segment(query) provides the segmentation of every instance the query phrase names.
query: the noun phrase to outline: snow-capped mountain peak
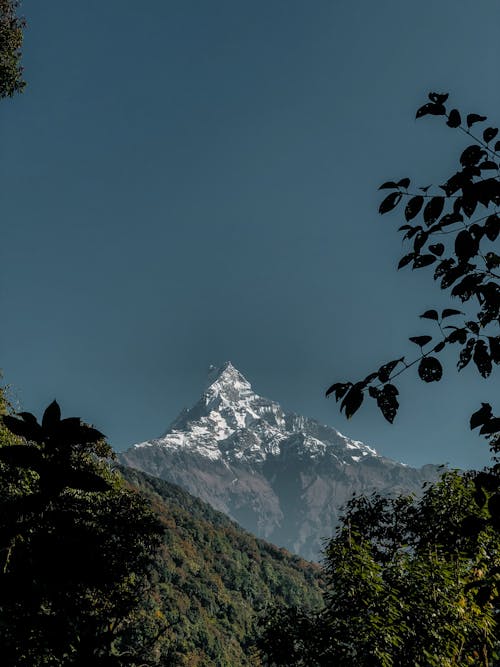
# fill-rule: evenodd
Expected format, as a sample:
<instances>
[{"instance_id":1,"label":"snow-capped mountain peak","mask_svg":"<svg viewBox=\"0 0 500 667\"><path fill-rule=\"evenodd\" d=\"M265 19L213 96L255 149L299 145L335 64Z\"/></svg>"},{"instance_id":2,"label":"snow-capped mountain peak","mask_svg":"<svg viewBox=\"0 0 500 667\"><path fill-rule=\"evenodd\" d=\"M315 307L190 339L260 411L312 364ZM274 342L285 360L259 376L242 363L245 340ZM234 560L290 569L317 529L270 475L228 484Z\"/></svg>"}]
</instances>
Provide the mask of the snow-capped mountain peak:
<instances>
[{"instance_id":1,"label":"snow-capped mountain peak","mask_svg":"<svg viewBox=\"0 0 500 667\"><path fill-rule=\"evenodd\" d=\"M323 458L332 458L341 463L357 463L367 456L377 456L375 450L360 442L349 439L331 427L322 425L314 420L291 413L285 413L278 403L262 397L254 392L248 380L229 361L218 368L210 367L207 386L201 398L191 409L182 411L161 438L141 443L135 447L153 446L178 451L186 450L212 460L262 462L270 457L283 456L289 451L302 457Z\"/></svg>"}]
</instances>

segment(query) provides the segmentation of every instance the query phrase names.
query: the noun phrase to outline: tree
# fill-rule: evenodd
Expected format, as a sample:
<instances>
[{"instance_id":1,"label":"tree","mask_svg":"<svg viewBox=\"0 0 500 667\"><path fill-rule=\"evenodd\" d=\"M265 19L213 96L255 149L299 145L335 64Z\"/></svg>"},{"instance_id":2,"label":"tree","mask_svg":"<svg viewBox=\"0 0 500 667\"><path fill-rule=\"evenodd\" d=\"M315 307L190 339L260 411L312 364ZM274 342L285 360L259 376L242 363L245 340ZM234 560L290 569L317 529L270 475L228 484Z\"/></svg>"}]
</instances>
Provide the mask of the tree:
<instances>
[{"instance_id":1,"label":"tree","mask_svg":"<svg viewBox=\"0 0 500 667\"><path fill-rule=\"evenodd\" d=\"M481 602L472 583L484 581L488 574L483 570L485 553L492 554L490 569L499 565L500 535L486 524L480 533L464 536L462 524L472 516L483 518L485 513L475 503L475 476L449 472L435 485L428 487L420 502L410 497L387 498L379 495L354 497L348 504L336 535L326 549L325 567L328 585L325 610L313 616L296 609L277 609L265 620L260 645L269 665L293 667L326 667L332 665L340 667L390 667L490 665L499 655L500 639L497 621L498 597Z\"/></svg>"},{"instance_id":2,"label":"tree","mask_svg":"<svg viewBox=\"0 0 500 667\"><path fill-rule=\"evenodd\" d=\"M23 30L25 26L24 20L18 17L16 12L20 4L18 0L0 0L0 98L11 97L15 94L23 91L25 84L23 77L23 69L20 64L21 56L21 48L23 40Z\"/></svg>"},{"instance_id":3,"label":"tree","mask_svg":"<svg viewBox=\"0 0 500 667\"><path fill-rule=\"evenodd\" d=\"M163 530L146 502L139 494L127 489L119 476L111 472L108 462L113 452L100 432L75 418L61 419L59 405L54 401L46 410L40 425L32 414L22 411L17 417L3 414L2 423L10 435L10 442L3 439L0 449L0 637L3 658L7 664L18 667L35 667L39 665L124 665L153 664L154 652L151 640L161 633L162 621L147 578L152 567ZM150 620L149 625L142 610L149 607Z\"/></svg>"}]
</instances>

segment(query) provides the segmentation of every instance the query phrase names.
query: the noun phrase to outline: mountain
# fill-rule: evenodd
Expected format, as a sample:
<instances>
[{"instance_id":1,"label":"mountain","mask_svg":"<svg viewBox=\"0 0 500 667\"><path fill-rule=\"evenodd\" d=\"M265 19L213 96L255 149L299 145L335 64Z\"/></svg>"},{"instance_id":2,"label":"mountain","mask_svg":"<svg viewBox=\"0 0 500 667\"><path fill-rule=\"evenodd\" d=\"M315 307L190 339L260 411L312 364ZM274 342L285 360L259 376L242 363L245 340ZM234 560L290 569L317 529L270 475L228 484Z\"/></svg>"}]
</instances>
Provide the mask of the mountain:
<instances>
[{"instance_id":1,"label":"mountain","mask_svg":"<svg viewBox=\"0 0 500 667\"><path fill-rule=\"evenodd\" d=\"M260 613L273 603L317 609L322 606L323 581L320 567L256 538L243 530L226 516L177 486L134 470L121 467L120 472L128 483L146 497L165 528L164 541L151 580L156 582L163 617L169 627L162 641L160 664L172 667L227 667L261 665L252 646Z\"/></svg>"},{"instance_id":2,"label":"mountain","mask_svg":"<svg viewBox=\"0 0 500 667\"><path fill-rule=\"evenodd\" d=\"M312 419L283 411L279 404L256 394L247 379L228 361L219 369L211 368L207 387L199 401L191 409L183 410L162 437L135 445L118 456L122 463L178 484L232 518L253 533L312 560L319 559L324 539L333 535L338 521L339 509L354 492L419 493L423 482L436 480L439 468L429 465L416 469L381 456L372 448Z\"/></svg>"}]
</instances>

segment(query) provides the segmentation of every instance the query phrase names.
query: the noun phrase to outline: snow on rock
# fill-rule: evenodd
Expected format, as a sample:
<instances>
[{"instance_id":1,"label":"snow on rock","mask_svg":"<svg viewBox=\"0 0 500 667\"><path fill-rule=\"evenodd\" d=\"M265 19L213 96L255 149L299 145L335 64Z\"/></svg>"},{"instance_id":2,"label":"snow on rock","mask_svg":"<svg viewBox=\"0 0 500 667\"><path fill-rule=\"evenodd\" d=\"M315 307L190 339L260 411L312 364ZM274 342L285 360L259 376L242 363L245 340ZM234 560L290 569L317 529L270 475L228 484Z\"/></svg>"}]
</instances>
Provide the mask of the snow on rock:
<instances>
[{"instance_id":1,"label":"snow on rock","mask_svg":"<svg viewBox=\"0 0 500 667\"><path fill-rule=\"evenodd\" d=\"M247 380L229 361L219 368L210 367L207 386L201 398L191 409L183 410L164 434L159 438L137 444L134 448L156 447L177 451L185 450L213 461L221 460L227 463L242 461L261 463L270 457L286 457L288 451L315 459L333 459L348 464L359 461L368 456L378 456L376 451L362 442L350 439L331 427L323 425L312 419L291 413L286 414L279 404L256 394Z\"/></svg>"}]
</instances>

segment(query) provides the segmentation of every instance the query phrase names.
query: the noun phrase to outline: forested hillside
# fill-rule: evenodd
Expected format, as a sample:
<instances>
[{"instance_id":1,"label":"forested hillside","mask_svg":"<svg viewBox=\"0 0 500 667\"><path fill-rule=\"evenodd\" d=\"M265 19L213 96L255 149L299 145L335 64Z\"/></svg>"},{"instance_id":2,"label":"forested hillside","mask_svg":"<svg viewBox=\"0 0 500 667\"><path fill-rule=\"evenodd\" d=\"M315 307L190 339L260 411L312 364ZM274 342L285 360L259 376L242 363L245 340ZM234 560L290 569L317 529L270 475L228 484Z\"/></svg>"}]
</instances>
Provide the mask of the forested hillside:
<instances>
[{"instance_id":1,"label":"forested hillside","mask_svg":"<svg viewBox=\"0 0 500 667\"><path fill-rule=\"evenodd\" d=\"M162 609L169 627L162 644L163 664L211 667L230 667L261 664L253 648L253 636L258 615L271 603L317 608L321 606L322 573L319 567L250 535L229 519L175 485L128 468L120 467L121 475L149 500L166 530L155 574L159 582Z\"/></svg>"}]
</instances>

